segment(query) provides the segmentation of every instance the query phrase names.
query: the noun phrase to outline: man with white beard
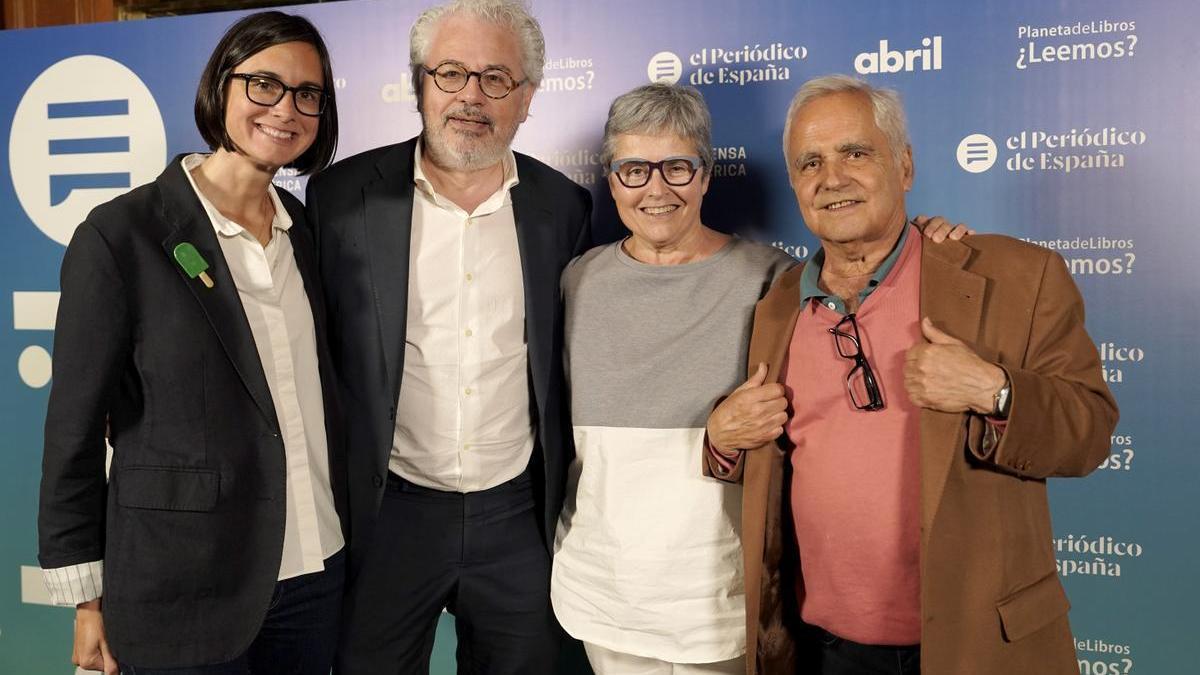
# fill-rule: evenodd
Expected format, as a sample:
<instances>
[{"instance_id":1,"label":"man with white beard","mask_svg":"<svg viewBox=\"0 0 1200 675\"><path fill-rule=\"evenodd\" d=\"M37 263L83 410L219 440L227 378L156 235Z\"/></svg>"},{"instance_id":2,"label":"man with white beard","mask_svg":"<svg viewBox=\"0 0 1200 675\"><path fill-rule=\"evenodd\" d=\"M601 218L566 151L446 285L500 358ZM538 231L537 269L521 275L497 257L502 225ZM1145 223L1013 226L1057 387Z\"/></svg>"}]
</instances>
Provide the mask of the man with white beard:
<instances>
[{"instance_id":1,"label":"man with white beard","mask_svg":"<svg viewBox=\"0 0 1200 675\"><path fill-rule=\"evenodd\" d=\"M572 452L563 373L559 279L564 264L590 246L590 195L554 169L509 149L542 77L545 43L538 23L522 5L504 0L458 0L423 12L411 30L411 67L424 129L419 137L342 160L309 183L307 201L329 308L330 339L346 421L351 525L350 576L338 666L339 673L427 673L436 626L443 607L457 617L459 672L554 673L559 633L549 603L550 547Z\"/></svg>"}]
</instances>

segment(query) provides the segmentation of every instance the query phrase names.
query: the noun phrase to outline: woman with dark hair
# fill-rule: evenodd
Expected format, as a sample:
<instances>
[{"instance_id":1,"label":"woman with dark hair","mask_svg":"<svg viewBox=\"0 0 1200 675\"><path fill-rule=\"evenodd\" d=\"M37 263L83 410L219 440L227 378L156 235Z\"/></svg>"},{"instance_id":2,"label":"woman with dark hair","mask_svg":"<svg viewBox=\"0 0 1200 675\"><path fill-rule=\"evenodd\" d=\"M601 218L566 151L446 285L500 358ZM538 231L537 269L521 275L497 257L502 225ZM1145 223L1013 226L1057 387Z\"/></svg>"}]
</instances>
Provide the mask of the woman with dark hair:
<instances>
[{"instance_id":1,"label":"woman with dark hair","mask_svg":"<svg viewBox=\"0 0 1200 675\"><path fill-rule=\"evenodd\" d=\"M203 73L196 97L196 122L212 153L177 156L156 180L96 208L76 230L62 264L53 379L47 415L39 518L40 560L53 601L77 606L73 661L86 668L140 674L329 673L336 642L344 577L345 470L317 270L300 202L270 182L281 166L310 173L329 165L336 145L337 127L329 54L316 28L304 18L266 11L240 19L222 38ZM105 435L113 448L106 481Z\"/></svg>"}]
</instances>

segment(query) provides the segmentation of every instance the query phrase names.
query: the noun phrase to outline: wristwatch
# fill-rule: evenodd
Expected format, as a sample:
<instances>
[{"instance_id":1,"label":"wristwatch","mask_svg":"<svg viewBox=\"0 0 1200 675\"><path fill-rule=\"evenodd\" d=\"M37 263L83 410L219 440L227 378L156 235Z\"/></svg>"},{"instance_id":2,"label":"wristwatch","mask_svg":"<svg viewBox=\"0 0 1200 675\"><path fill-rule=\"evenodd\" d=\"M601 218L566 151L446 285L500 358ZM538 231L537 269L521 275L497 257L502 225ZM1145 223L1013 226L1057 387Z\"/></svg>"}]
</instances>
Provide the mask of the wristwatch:
<instances>
[{"instance_id":1,"label":"wristwatch","mask_svg":"<svg viewBox=\"0 0 1200 675\"><path fill-rule=\"evenodd\" d=\"M1004 384L993 396L994 406L990 416L999 419L1007 419L1011 408L1011 382L1006 375Z\"/></svg>"}]
</instances>

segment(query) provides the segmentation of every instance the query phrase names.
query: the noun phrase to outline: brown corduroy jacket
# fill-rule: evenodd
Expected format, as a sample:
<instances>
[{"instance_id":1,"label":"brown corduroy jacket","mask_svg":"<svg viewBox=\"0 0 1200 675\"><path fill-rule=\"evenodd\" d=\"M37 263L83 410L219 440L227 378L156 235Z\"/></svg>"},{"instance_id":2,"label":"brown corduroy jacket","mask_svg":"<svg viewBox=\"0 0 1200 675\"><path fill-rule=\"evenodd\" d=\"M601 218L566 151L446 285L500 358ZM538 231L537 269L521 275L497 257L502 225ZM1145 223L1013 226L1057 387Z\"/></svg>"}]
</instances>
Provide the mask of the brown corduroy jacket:
<instances>
[{"instance_id":1,"label":"brown corduroy jacket","mask_svg":"<svg viewBox=\"0 0 1200 675\"><path fill-rule=\"evenodd\" d=\"M1070 606L1057 576L1045 478L1087 475L1106 458L1119 411L1103 379L1097 349L1085 330L1083 302L1060 255L1004 236L981 235L935 245L926 241L922 252L920 311L943 330L967 343L982 357L1005 368L1012 383L1012 404L1007 428L996 447L985 448L982 442L986 422L976 414L920 411L922 674L927 675L1066 675L1078 672L1067 613ZM795 562L803 557L791 533L785 468L789 453L777 442L744 452L733 471L721 479L743 483L743 537L746 591L747 675L792 675L795 671ZM798 317L800 266L786 273L757 305L748 362L750 372L761 362L769 363L768 381L776 381ZM706 453L705 472L715 476L718 467Z\"/></svg>"}]
</instances>

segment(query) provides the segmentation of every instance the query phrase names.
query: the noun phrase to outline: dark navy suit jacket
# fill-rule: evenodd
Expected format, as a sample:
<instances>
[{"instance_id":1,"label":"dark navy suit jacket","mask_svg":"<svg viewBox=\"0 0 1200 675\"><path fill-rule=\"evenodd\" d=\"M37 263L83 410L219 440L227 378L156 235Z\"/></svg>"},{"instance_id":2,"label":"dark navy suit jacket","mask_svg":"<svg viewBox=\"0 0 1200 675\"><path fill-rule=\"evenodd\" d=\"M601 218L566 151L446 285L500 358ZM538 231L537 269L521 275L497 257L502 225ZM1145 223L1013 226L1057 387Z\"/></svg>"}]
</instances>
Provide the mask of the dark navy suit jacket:
<instances>
[{"instance_id":1,"label":"dark navy suit jacket","mask_svg":"<svg viewBox=\"0 0 1200 675\"><path fill-rule=\"evenodd\" d=\"M347 417L350 495L354 546L351 551L352 571L373 529L384 489L395 426L395 412L402 381L406 331L411 224L414 192L413 167L416 138L403 143L379 148L342 160L310 181L306 201L309 222L316 238L320 268L330 313L330 339ZM536 424L535 454L531 465L536 495L542 508L542 530L547 547L551 548L557 519L563 502L567 470L574 452L562 357L563 339L559 277L566 263L590 246L590 194L554 169L525 155L515 154L519 181L511 192L523 275L532 421Z\"/></svg>"},{"instance_id":2,"label":"dark navy suit jacket","mask_svg":"<svg viewBox=\"0 0 1200 675\"><path fill-rule=\"evenodd\" d=\"M103 559L105 563L102 606L108 643L121 661L155 669L229 661L243 653L258 633L275 587L281 559L286 515L286 463L275 409L247 319L211 223L181 167L177 156L156 180L96 208L77 229L64 257L54 348L53 381L47 414L39 518L39 560L44 569ZM300 202L282 191L280 195L294 223L288 234L314 317L327 432L332 488L344 531L348 533L345 454L333 371L325 334L325 314L311 238ZM211 289L188 277L173 258L174 247L190 241L210 265ZM109 482L105 481L105 430L107 419L114 451Z\"/></svg>"}]
</instances>

